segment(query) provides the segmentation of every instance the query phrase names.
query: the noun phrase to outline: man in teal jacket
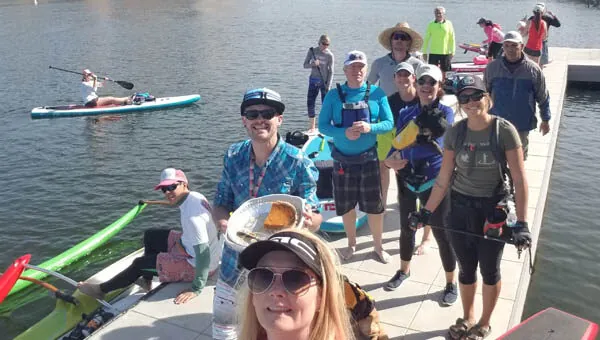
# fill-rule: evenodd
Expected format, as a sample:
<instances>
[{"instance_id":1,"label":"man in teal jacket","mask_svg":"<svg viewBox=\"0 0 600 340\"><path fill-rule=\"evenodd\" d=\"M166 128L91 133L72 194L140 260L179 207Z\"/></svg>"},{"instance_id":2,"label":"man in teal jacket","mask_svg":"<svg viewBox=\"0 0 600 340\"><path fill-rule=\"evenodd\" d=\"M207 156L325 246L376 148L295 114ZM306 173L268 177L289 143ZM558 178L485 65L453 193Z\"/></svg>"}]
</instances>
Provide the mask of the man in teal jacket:
<instances>
[{"instance_id":1,"label":"man in teal jacket","mask_svg":"<svg viewBox=\"0 0 600 340\"><path fill-rule=\"evenodd\" d=\"M348 247L342 251L342 257L347 260L354 254L356 243L356 215L355 206L358 204L360 210L366 213L373 237L377 258L386 264L389 260L389 256L382 248L383 219L384 203L382 199L379 164L376 147L376 135L389 132L393 127L393 119L386 95L380 88L365 81L367 70L367 57L362 51L350 51L344 62L344 72L348 81L344 85L337 84L337 89L327 92L318 121L320 133L333 137L332 157L334 161L333 181L334 185L334 197L337 215L341 215L348 240Z\"/></svg>"}]
</instances>

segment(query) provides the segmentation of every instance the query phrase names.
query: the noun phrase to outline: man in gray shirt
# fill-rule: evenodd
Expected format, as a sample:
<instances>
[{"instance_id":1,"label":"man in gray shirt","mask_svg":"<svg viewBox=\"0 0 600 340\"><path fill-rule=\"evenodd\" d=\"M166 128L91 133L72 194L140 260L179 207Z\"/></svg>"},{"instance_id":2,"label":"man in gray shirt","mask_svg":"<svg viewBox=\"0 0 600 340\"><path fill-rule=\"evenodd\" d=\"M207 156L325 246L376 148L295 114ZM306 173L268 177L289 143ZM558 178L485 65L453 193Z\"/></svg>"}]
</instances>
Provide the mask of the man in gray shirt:
<instances>
[{"instance_id":1,"label":"man in gray shirt","mask_svg":"<svg viewBox=\"0 0 600 340\"><path fill-rule=\"evenodd\" d=\"M423 42L422 36L409 27L408 23L398 23L396 26L388 28L379 34L378 40L382 46L391 52L375 60L372 65L367 80L370 83L374 84L379 80L379 87L381 87L387 96L394 94L397 90L394 80L395 69L398 64L402 62L407 62L412 65L416 71L423 62L409 54L421 49Z\"/></svg>"},{"instance_id":2,"label":"man in gray shirt","mask_svg":"<svg viewBox=\"0 0 600 340\"><path fill-rule=\"evenodd\" d=\"M309 77L309 82L307 96L307 108L309 120L309 127L308 134L313 134L316 132L315 111L315 105L317 96L320 90L321 96L321 104L330 88L333 76L334 61L334 57L332 53L329 49L330 39L327 35L322 35L319 39L319 47L310 47L307 53L304 63L304 68L311 68L311 73Z\"/></svg>"},{"instance_id":3,"label":"man in gray shirt","mask_svg":"<svg viewBox=\"0 0 600 340\"><path fill-rule=\"evenodd\" d=\"M415 72L423 62L409 54L422 48L423 41L422 37L415 31L411 29L408 23L398 23L396 26L388 28L379 34L378 40L383 47L391 52L375 60L372 65L367 80L369 83L374 84L379 80L379 86L385 93L388 97L398 91L394 80L397 65L404 61L411 64ZM377 135L378 147L378 154L380 162L380 172L382 188L382 193L385 205L390 179L390 169L386 167L383 163L391 145L391 141L395 135L395 130L390 133ZM398 112L392 112L393 116L397 116Z\"/></svg>"}]
</instances>

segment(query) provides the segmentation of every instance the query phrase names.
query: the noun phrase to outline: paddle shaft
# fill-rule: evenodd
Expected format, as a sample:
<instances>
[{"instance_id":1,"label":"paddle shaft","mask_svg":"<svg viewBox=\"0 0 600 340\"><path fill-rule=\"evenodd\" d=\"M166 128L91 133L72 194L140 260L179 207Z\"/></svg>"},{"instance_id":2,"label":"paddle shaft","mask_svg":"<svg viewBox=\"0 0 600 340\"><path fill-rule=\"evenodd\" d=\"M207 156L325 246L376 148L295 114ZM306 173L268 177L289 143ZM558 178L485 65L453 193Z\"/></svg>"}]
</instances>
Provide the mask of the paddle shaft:
<instances>
[{"instance_id":1,"label":"paddle shaft","mask_svg":"<svg viewBox=\"0 0 600 340\"><path fill-rule=\"evenodd\" d=\"M167 201L149 200L140 200L140 203L143 203L151 205L153 204L156 205L172 205L171 202Z\"/></svg>"},{"instance_id":2,"label":"paddle shaft","mask_svg":"<svg viewBox=\"0 0 600 340\"><path fill-rule=\"evenodd\" d=\"M125 88L130 90L134 87L133 83L131 83L126 81L118 80L114 80L110 78L101 76L95 76L100 79L114 82ZM60 68L52 66L49 66L50 69L53 69L65 72L70 73L81 75L84 75L84 73Z\"/></svg>"},{"instance_id":3,"label":"paddle shaft","mask_svg":"<svg viewBox=\"0 0 600 340\"><path fill-rule=\"evenodd\" d=\"M316 65L317 68L322 81L322 88L325 89L326 89L326 82L325 78L324 78L320 68L319 65ZM313 47L310 47L310 50L312 54L313 58L314 61L318 60L315 55Z\"/></svg>"}]
</instances>

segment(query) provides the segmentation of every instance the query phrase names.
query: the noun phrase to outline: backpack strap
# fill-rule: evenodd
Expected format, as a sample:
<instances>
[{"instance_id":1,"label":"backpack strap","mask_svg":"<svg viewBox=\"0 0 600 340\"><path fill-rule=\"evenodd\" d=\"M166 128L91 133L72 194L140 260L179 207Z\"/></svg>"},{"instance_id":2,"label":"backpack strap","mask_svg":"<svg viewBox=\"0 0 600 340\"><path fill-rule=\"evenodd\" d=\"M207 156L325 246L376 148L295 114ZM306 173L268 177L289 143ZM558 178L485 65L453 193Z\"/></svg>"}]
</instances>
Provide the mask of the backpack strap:
<instances>
[{"instance_id":1,"label":"backpack strap","mask_svg":"<svg viewBox=\"0 0 600 340\"><path fill-rule=\"evenodd\" d=\"M367 104L369 99L370 93L371 85L367 80L367 86L364 99L364 100Z\"/></svg>"},{"instance_id":2,"label":"backpack strap","mask_svg":"<svg viewBox=\"0 0 600 340\"><path fill-rule=\"evenodd\" d=\"M345 103L345 95L342 90L340 83L336 83L337 91L338 89L338 94L342 103Z\"/></svg>"},{"instance_id":3,"label":"backpack strap","mask_svg":"<svg viewBox=\"0 0 600 340\"><path fill-rule=\"evenodd\" d=\"M512 182L512 178L508 166L506 156L500 145L500 122L502 118L496 116L494 124L494 128L490 137L490 146L496 160L498 164L498 168L500 175L501 181L500 186L500 190L504 189L508 190L507 194L514 194L514 187ZM508 188L504 188L505 181L508 181Z\"/></svg>"}]
</instances>

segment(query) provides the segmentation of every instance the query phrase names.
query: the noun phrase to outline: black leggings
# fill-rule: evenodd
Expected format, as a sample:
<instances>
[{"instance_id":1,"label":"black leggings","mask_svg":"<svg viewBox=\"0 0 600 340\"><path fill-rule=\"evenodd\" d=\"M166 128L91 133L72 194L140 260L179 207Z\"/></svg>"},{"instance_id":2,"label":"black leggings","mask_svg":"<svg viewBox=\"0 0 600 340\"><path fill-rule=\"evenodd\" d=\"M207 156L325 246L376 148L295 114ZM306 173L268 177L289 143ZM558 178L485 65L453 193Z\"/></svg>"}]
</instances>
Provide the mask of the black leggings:
<instances>
[{"instance_id":1,"label":"black leggings","mask_svg":"<svg viewBox=\"0 0 600 340\"><path fill-rule=\"evenodd\" d=\"M101 292L107 293L117 289L126 287L133 283L141 276L147 279L151 279L156 273L156 269L157 255L162 252L168 252L168 237L171 230L165 229L150 229L145 231L144 236L144 255L135 259L129 267L108 281L100 285Z\"/></svg>"},{"instance_id":2,"label":"black leggings","mask_svg":"<svg viewBox=\"0 0 600 340\"><path fill-rule=\"evenodd\" d=\"M500 271L500 265L505 243L457 233L451 233L451 243L459 262L459 282L467 285L475 283L477 280L476 272L478 263L484 284L489 285L494 285L499 282L501 278ZM490 210L495 208L496 204L502 198L484 198L468 196L452 190L451 195L451 211L450 223L452 229L483 235L483 227Z\"/></svg>"},{"instance_id":3,"label":"black leggings","mask_svg":"<svg viewBox=\"0 0 600 340\"><path fill-rule=\"evenodd\" d=\"M400 240L400 256L402 261L411 261L415 247L415 231L409 227L408 215L416 210L416 204L417 194L406 188L400 180L398 187L400 207L400 223L401 227ZM450 244L446 230L436 228L432 228L432 232L437 242L439 249L439 253L443 266L445 272L453 272L456 268L456 259ZM442 201L439 206L432 214L430 221L431 226L446 227L446 223L449 211L450 205L447 195ZM418 195L423 206L426 203L431 193L431 189L419 194Z\"/></svg>"}]
</instances>

